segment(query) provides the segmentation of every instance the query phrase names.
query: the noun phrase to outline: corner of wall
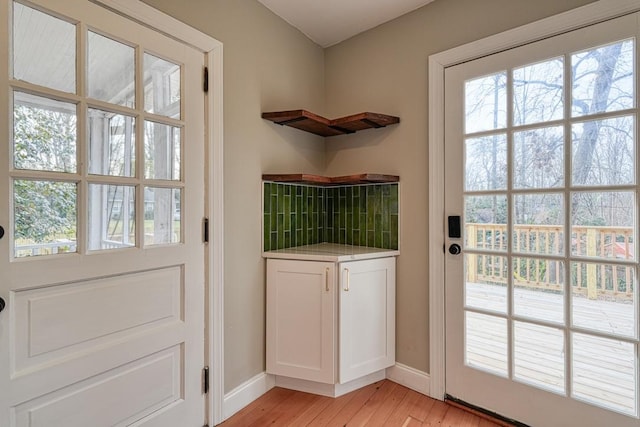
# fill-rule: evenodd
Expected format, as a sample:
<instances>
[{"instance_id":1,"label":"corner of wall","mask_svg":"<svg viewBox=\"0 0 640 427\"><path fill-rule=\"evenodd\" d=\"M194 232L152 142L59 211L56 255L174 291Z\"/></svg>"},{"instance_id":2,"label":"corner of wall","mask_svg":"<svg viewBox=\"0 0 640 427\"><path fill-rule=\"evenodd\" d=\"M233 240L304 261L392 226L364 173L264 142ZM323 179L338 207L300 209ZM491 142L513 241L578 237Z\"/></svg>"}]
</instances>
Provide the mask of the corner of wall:
<instances>
[{"instance_id":1,"label":"corner of wall","mask_svg":"<svg viewBox=\"0 0 640 427\"><path fill-rule=\"evenodd\" d=\"M430 396L430 375L427 373L397 362L394 366L387 368L386 373L386 378L415 391L425 395Z\"/></svg>"}]
</instances>

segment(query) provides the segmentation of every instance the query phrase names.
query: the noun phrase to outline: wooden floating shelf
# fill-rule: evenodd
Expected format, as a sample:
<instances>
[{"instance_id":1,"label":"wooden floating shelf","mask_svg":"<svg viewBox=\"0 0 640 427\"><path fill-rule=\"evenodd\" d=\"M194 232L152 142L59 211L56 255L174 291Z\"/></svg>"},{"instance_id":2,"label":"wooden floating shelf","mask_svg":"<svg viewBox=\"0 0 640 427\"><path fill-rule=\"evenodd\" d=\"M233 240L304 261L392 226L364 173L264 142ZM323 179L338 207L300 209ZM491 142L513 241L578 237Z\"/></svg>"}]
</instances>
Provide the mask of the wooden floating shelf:
<instances>
[{"instance_id":1,"label":"wooden floating shelf","mask_svg":"<svg viewBox=\"0 0 640 427\"><path fill-rule=\"evenodd\" d=\"M265 181L279 182L286 183L301 183L310 184L331 185L331 178L317 175L303 174L263 174L261 178Z\"/></svg>"},{"instance_id":2,"label":"wooden floating shelf","mask_svg":"<svg viewBox=\"0 0 640 427\"><path fill-rule=\"evenodd\" d=\"M351 185L377 183L390 183L399 182L399 176L378 174L370 174L366 173L362 174L334 177L329 177L307 174L263 174L261 178L265 181L288 183L296 183L328 186L335 185Z\"/></svg>"},{"instance_id":3,"label":"wooden floating shelf","mask_svg":"<svg viewBox=\"0 0 640 427\"><path fill-rule=\"evenodd\" d=\"M388 125L396 124L400 121L399 117L391 116L377 113L365 112L331 120L325 118L305 110L294 110L290 111L270 112L262 113L262 118L273 122L277 124L289 126L321 136L326 137L348 134L367 129L385 127Z\"/></svg>"}]
</instances>

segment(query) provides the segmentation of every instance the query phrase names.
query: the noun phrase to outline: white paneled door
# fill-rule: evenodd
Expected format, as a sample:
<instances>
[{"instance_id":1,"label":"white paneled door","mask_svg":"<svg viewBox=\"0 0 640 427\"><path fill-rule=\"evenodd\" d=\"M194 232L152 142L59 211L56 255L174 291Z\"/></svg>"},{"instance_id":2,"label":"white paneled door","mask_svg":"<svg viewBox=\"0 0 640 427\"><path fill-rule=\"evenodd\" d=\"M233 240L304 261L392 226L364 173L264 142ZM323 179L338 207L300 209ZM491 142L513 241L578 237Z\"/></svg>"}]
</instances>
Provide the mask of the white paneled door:
<instances>
[{"instance_id":1,"label":"white paneled door","mask_svg":"<svg viewBox=\"0 0 640 427\"><path fill-rule=\"evenodd\" d=\"M0 427L202 426L205 419L205 396L203 392L205 255L201 229L205 203L205 122L203 80L204 55L193 48L88 1L47 0L24 2L0 0L0 179L0 222L5 234L0 240L0 296L7 305L0 314Z\"/></svg>"},{"instance_id":2,"label":"white paneled door","mask_svg":"<svg viewBox=\"0 0 640 427\"><path fill-rule=\"evenodd\" d=\"M533 426L637 426L639 422L638 369L639 332L638 323L638 191L639 187L637 74L639 19L636 13L445 69L446 196L445 211L448 216L446 270L446 394Z\"/></svg>"}]
</instances>

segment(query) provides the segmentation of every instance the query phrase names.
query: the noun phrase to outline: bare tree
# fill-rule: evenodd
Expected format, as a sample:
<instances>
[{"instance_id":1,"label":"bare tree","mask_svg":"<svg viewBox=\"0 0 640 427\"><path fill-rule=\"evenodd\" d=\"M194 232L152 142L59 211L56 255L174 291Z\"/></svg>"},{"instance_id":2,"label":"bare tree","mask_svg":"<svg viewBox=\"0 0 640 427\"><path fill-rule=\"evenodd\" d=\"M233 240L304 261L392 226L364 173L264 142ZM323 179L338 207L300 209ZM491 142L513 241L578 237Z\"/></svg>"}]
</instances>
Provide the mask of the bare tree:
<instances>
[{"instance_id":1,"label":"bare tree","mask_svg":"<svg viewBox=\"0 0 640 427\"><path fill-rule=\"evenodd\" d=\"M570 185L575 187L629 184L634 183L634 120L628 115L580 120L571 125L571 135L563 135L566 128L556 122L565 116L565 104L571 95L571 115L576 118L587 117L599 113L623 110L633 107L633 41L628 40L562 57L558 57L514 69L511 74L511 90L507 91L507 73L503 72L466 82L465 101L465 127L467 133L492 131L496 133L468 139L466 145L466 191L498 190L507 188L507 160L506 133L500 130L506 127L506 104L511 101L511 120L514 126L527 125L525 129L513 133L511 154L513 186L518 189L552 189ZM630 200L626 193L608 192L605 200L600 192L574 193L571 209L574 224L587 225L624 225L632 215ZM525 211L533 205L514 207L515 223L526 223L536 216ZM572 171L569 177L565 176L564 143L571 141ZM565 88L565 61L570 61L572 90ZM507 100L508 91L512 94L511 100ZM544 205L548 201L536 200ZM588 204L585 198L593 198Z\"/></svg>"},{"instance_id":2,"label":"bare tree","mask_svg":"<svg viewBox=\"0 0 640 427\"><path fill-rule=\"evenodd\" d=\"M609 97L614 80L614 75L622 47L621 42L603 48L590 51L587 56L592 57L597 61L597 68L590 72L595 74L592 97L588 100L574 99L573 106L581 111L582 115L591 114L607 111L610 101ZM592 167L593 158L600 131L601 121L585 121L582 134L576 143L576 147L573 168L573 183L579 185L587 183L587 179ZM580 62L572 67L575 75L578 68ZM574 80L578 80L586 76L577 74Z\"/></svg>"}]
</instances>

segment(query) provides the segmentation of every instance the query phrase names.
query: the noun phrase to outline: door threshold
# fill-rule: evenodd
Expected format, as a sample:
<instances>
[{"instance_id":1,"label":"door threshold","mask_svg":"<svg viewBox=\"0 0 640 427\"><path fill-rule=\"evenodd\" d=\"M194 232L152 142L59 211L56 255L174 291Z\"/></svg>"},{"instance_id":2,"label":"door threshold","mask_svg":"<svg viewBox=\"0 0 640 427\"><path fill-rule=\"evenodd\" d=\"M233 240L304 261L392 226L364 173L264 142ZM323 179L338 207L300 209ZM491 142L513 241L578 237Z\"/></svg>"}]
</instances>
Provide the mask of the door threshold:
<instances>
[{"instance_id":1,"label":"door threshold","mask_svg":"<svg viewBox=\"0 0 640 427\"><path fill-rule=\"evenodd\" d=\"M504 427L530 427L528 425L501 415L469 403L454 397L446 393L445 398L445 402L450 405L470 413Z\"/></svg>"}]
</instances>

